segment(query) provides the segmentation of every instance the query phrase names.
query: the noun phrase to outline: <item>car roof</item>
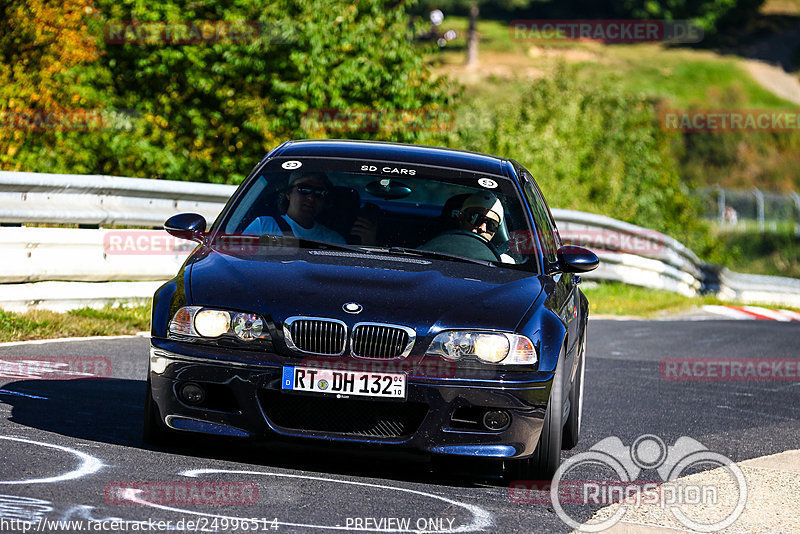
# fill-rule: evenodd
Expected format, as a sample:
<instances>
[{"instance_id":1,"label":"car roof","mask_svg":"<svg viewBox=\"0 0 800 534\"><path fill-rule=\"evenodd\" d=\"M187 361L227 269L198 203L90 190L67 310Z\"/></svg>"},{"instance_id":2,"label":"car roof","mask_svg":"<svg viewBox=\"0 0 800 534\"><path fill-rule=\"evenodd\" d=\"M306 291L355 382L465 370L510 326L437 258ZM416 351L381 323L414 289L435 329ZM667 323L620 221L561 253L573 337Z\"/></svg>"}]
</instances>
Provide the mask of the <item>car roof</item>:
<instances>
[{"instance_id":1,"label":"car roof","mask_svg":"<svg viewBox=\"0 0 800 534\"><path fill-rule=\"evenodd\" d=\"M330 157L378 161L392 161L454 168L481 173L506 176L504 169L507 159L481 153L447 148L376 141L344 140L306 140L288 141L274 150L268 157Z\"/></svg>"}]
</instances>

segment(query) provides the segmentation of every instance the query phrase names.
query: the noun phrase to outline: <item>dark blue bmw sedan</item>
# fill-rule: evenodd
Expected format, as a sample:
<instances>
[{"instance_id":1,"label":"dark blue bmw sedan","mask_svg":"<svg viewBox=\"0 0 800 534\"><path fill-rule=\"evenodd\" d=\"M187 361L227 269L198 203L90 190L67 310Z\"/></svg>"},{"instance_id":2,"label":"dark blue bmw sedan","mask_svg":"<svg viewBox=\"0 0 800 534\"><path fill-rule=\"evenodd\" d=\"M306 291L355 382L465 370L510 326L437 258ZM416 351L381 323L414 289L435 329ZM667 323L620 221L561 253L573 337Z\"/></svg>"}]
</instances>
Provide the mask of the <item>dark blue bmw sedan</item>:
<instances>
[{"instance_id":1,"label":"dark blue bmw sedan","mask_svg":"<svg viewBox=\"0 0 800 534\"><path fill-rule=\"evenodd\" d=\"M144 427L144 441L161 444L181 435L211 434L251 440L288 439L366 443L430 454L491 458L515 465L524 476L549 476L559 467L561 450L575 446L580 434L588 302L579 288L579 273L596 268L598 258L589 250L562 244L549 209L530 173L514 160L451 149L375 142L321 140L287 142L270 152L239 187L210 229L199 214L178 214L165 223L168 233L200 243L177 275L156 291L154 299Z\"/></svg>"}]
</instances>

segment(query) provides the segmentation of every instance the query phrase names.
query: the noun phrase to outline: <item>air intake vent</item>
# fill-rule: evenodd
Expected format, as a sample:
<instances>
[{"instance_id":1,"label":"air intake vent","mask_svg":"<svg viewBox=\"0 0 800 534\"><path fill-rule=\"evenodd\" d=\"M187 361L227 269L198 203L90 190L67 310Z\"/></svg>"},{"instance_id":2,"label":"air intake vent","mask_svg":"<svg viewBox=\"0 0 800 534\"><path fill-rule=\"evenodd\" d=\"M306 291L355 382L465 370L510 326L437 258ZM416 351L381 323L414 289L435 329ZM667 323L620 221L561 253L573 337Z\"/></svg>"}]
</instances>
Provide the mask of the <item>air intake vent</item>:
<instances>
[{"instance_id":1,"label":"air intake vent","mask_svg":"<svg viewBox=\"0 0 800 534\"><path fill-rule=\"evenodd\" d=\"M321 355L344 355L347 335L347 328L343 322L331 319L308 317L289 317L284 323L284 333L287 344L291 349L310 354Z\"/></svg>"},{"instance_id":2,"label":"air intake vent","mask_svg":"<svg viewBox=\"0 0 800 534\"><path fill-rule=\"evenodd\" d=\"M264 413L271 422L281 427L298 431L321 432L364 437L375 439L396 439L413 435L419 427L428 411L428 405L424 403L404 402L386 402L358 399L330 399L311 396L286 394L273 390L260 390L258 396Z\"/></svg>"},{"instance_id":3,"label":"air intake vent","mask_svg":"<svg viewBox=\"0 0 800 534\"><path fill-rule=\"evenodd\" d=\"M405 357L409 354L415 339L415 331L409 327L376 323L357 323L353 329L351 351L354 356L363 358L386 359Z\"/></svg>"}]
</instances>

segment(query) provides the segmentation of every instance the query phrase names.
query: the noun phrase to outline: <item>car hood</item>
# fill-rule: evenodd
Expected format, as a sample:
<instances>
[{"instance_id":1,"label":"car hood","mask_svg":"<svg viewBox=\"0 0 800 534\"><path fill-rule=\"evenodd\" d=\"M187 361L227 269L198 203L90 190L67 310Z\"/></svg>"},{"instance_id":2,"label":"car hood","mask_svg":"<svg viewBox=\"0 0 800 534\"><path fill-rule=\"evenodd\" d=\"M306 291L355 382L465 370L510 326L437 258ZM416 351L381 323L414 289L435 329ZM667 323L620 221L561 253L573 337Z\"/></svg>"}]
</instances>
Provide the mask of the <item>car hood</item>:
<instances>
[{"instance_id":1,"label":"car hood","mask_svg":"<svg viewBox=\"0 0 800 534\"><path fill-rule=\"evenodd\" d=\"M292 256L242 257L210 251L191 262L190 290L186 293L192 304L255 312L273 320L279 328L285 318L298 315L341 319L350 325L363 321L399 324L416 328L418 336L425 336L430 328L487 328L513 331L543 289L537 275L519 270L452 261L445 261L404 256L351 253L325 250L301 250ZM364 310L355 315L344 312L343 305L350 302L360 303Z\"/></svg>"}]
</instances>

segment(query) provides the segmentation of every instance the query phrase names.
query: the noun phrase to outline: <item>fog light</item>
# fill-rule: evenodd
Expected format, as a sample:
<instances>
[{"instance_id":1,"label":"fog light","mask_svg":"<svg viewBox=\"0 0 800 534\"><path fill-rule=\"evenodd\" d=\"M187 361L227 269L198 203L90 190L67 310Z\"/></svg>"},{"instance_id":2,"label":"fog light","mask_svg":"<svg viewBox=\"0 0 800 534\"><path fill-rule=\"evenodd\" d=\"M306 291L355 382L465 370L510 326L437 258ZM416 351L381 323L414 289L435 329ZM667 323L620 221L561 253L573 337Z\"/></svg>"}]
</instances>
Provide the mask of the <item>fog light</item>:
<instances>
[{"instance_id":1,"label":"fog light","mask_svg":"<svg viewBox=\"0 0 800 534\"><path fill-rule=\"evenodd\" d=\"M483 417L483 423L486 428L493 431L498 431L505 430L510 425L511 419L509 413L503 410L488 410Z\"/></svg>"},{"instance_id":2,"label":"fog light","mask_svg":"<svg viewBox=\"0 0 800 534\"><path fill-rule=\"evenodd\" d=\"M196 405L202 403L205 398L205 392L203 388L197 384L193 383L187 383L181 387L180 392L181 397L186 403Z\"/></svg>"}]
</instances>

